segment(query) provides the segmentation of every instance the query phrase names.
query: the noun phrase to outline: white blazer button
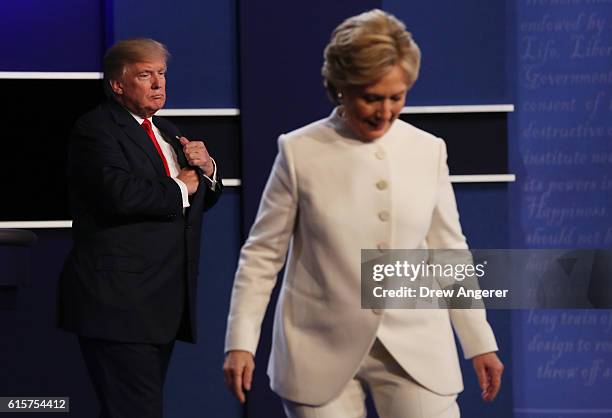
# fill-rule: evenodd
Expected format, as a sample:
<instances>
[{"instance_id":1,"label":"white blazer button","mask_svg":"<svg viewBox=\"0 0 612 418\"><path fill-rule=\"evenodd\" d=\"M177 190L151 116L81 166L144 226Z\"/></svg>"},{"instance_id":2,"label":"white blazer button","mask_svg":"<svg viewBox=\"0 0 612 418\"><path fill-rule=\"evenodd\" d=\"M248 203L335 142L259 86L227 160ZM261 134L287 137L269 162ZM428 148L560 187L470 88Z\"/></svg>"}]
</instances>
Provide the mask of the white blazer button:
<instances>
[{"instance_id":1,"label":"white blazer button","mask_svg":"<svg viewBox=\"0 0 612 418\"><path fill-rule=\"evenodd\" d=\"M376 187L380 190L385 190L388 186L388 184L385 180L381 180L376 183Z\"/></svg>"},{"instance_id":2,"label":"white blazer button","mask_svg":"<svg viewBox=\"0 0 612 418\"><path fill-rule=\"evenodd\" d=\"M385 152L381 150L377 151L376 150L375 156L377 159L382 160L385 158Z\"/></svg>"},{"instance_id":3,"label":"white blazer button","mask_svg":"<svg viewBox=\"0 0 612 418\"><path fill-rule=\"evenodd\" d=\"M382 250L380 251L385 250L389 248L388 244L383 242L381 242L377 244L377 249Z\"/></svg>"},{"instance_id":4,"label":"white blazer button","mask_svg":"<svg viewBox=\"0 0 612 418\"><path fill-rule=\"evenodd\" d=\"M372 309L372 312L376 315L381 315L382 313L382 309Z\"/></svg>"},{"instance_id":5,"label":"white blazer button","mask_svg":"<svg viewBox=\"0 0 612 418\"><path fill-rule=\"evenodd\" d=\"M390 218L389 212L385 211L381 211L378 215L380 220L384 222L388 221Z\"/></svg>"}]
</instances>

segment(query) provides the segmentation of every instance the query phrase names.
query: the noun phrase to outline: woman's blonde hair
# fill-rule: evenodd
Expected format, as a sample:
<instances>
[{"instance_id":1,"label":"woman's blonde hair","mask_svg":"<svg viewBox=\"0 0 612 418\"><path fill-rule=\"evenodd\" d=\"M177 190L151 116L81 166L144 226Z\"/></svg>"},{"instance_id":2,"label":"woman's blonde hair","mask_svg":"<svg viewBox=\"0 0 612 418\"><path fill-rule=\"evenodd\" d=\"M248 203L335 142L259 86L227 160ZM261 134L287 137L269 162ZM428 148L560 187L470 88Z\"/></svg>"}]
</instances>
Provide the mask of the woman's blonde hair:
<instances>
[{"instance_id":1,"label":"woman's blonde hair","mask_svg":"<svg viewBox=\"0 0 612 418\"><path fill-rule=\"evenodd\" d=\"M330 41L324 52L324 63L322 69L324 84L332 100L338 103L338 92L348 86L357 86L371 84L385 75L392 67L399 65L404 70L408 86L411 87L418 77L420 62L420 50L410 33L406 31L405 25L392 15L378 9L370 11L348 18L333 31Z\"/></svg>"}]
</instances>

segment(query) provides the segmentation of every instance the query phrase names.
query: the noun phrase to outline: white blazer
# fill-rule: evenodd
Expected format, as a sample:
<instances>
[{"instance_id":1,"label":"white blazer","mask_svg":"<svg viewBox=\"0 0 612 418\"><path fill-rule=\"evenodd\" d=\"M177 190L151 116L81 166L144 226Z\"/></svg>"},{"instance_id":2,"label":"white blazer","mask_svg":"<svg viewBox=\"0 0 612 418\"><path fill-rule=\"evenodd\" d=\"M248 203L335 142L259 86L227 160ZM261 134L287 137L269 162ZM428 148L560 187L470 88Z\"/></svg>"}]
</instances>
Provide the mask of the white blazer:
<instances>
[{"instance_id":1,"label":"white blazer","mask_svg":"<svg viewBox=\"0 0 612 418\"><path fill-rule=\"evenodd\" d=\"M329 117L279 137L279 150L262 198L256 220L242 249L233 289L225 346L226 351L239 349L255 353L266 308L272 291L288 250L288 258L281 290L275 313L272 351L268 369L272 389L282 397L298 403L321 405L337 396L355 374L377 336L406 372L424 386L438 394L456 394L463 388L452 327L456 331L466 358L498 349L484 310L399 309L379 310L361 309L360 276L361 249L391 248L404 249L427 248L462 249L467 247L460 225L446 160L446 147L442 140L398 119L384 136L368 143L352 139L336 111Z\"/></svg>"}]
</instances>

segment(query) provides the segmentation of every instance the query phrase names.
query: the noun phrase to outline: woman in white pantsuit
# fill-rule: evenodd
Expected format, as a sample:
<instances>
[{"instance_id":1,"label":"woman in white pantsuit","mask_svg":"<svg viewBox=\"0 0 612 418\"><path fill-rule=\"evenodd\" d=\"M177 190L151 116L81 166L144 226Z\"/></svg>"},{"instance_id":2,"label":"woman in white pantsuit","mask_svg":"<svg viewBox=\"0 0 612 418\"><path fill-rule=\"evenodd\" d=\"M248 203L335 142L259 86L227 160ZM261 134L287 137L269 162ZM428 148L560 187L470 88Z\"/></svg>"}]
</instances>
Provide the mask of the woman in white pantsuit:
<instances>
[{"instance_id":1,"label":"woman in white pantsuit","mask_svg":"<svg viewBox=\"0 0 612 418\"><path fill-rule=\"evenodd\" d=\"M227 353L224 367L226 382L242 402L245 390L250 389L261 324L275 281L288 253L285 274L275 314L272 352L268 370L272 389L281 396L288 417L365 417L364 392L369 389L380 417L459 417L456 396L463 388L453 330L457 333L466 358L472 359L486 401L494 398L499 390L503 366L496 355L497 345L483 310L366 310L360 308L360 249L416 248L467 249L460 225L446 160L445 142L398 119L408 91L418 77L420 50L401 22L385 12L374 10L345 20L332 34L322 71L327 90L337 106L329 117L279 137L279 151L260 204L258 215L242 251L233 289L225 347Z\"/></svg>"}]
</instances>

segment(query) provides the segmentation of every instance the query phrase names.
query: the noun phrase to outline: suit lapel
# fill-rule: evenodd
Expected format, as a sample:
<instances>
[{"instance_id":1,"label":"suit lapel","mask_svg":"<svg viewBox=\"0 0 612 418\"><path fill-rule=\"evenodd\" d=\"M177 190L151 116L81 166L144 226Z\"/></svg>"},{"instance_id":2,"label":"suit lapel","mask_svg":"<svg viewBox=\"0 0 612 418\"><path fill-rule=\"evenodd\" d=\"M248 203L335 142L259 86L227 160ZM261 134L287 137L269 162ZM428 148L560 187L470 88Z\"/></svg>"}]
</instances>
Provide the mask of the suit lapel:
<instances>
[{"instance_id":1,"label":"suit lapel","mask_svg":"<svg viewBox=\"0 0 612 418\"><path fill-rule=\"evenodd\" d=\"M181 135L179 131L174 124L170 123L166 120L157 116L153 116L153 122L155 125L161 132L164 137L165 141L171 145L174 150L177 157L177 160L181 168L185 167L187 164L186 158L183 152L182 146L179 141L176 137Z\"/></svg>"},{"instance_id":2,"label":"suit lapel","mask_svg":"<svg viewBox=\"0 0 612 418\"><path fill-rule=\"evenodd\" d=\"M159 175L166 175L165 167L151 139L142 127L137 122L131 114L118 103L114 100L109 100L109 108L114 119L118 126L123 130L127 137L140 147L151 161L156 170Z\"/></svg>"},{"instance_id":3,"label":"suit lapel","mask_svg":"<svg viewBox=\"0 0 612 418\"><path fill-rule=\"evenodd\" d=\"M183 151L183 147L177 137L182 135L178 129L174 124L163 118L153 116L153 123L160 131L164 137L164 140L171 145L175 152L180 167L183 168L187 166L187 161ZM184 208L184 217L191 223L193 210L192 212L191 207ZM199 187L195 195L189 196L189 200L192 204L196 198L197 194L202 192L203 188Z\"/></svg>"}]
</instances>

